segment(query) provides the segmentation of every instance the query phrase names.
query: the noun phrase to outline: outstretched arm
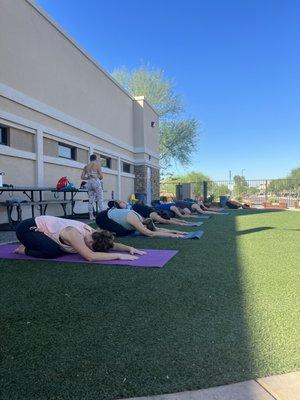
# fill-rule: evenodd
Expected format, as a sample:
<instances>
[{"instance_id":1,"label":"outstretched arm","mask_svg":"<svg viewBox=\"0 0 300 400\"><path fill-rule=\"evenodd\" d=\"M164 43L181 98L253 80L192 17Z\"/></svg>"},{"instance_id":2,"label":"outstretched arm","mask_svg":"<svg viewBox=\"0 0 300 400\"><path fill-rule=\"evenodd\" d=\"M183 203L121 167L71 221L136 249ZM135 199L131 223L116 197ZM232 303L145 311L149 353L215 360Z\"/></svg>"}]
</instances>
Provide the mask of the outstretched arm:
<instances>
[{"instance_id":1,"label":"outstretched arm","mask_svg":"<svg viewBox=\"0 0 300 400\"><path fill-rule=\"evenodd\" d=\"M160 216L160 215L155 212L154 212L150 214L150 218L151 218L155 221L163 224L178 225L183 225L183 226L188 224L189 223L183 220L181 221L177 219L172 218L168 219L165 219Z\"/></svg>"},{"instance_id":2,"label":"outstretched arm","mask_svg":"<svg viewBox=\"0 0 300 400\"><path fill-rule=\"evenodd\" d=\"M176 216L180 218L184 217L184 216L176 206L172 206L171 205L170 210L174 212Z\"/></svg>"},{"instance_id":3,"label":"outstretched arm","mask_svg":"<svg viewBox=\"0 0 300 400\"><path fill-rule=\"evenodd\" d=\"M173 222L171 222L171 219L165 219L160 216L157 212L153 212L150 214L150 218L154 220L156 222L158 222L164 224L173 224Z\"/></svg>"},{"instance_id":4,"label":"outstretched arm","mask_svg":"<svg viewBox=\"0 0 300 400\"><path fill-rule=\"evenodd\" d=\"M180 220L172 218L170 218L170 224L177 225L179 225L184 226L189 224L190 223L184 220Z\"/></svg>"},{"instance_id":5,"label":"outstretched arm","mask_svg":"<svg viewBox=\"0 0 300 400\"><path fill-rule=\"evenodd\" d=\"M145 227L139 219L134 213L129 213L127 219L128 222L137 230L142 234L146 236L153 237L181 237L185 236L181 233L180 234L176 233L172 233L172 231L165 230L161 229L157 229L156 231L152 231Z\"/></svg>"},{"instance_id":6,"label":"outstretched arm","mask_svg":"<svg viewBox=\"0 0 300 400\"><path fill-rule=\"evenodd\" d=\"M85 166L82 171L81 178L83 180L87 179L88 178L87 175L86 166Z\"/></svg>"},{"instance_id":7,"label":"outstretched arm","mask_svg":"<svg viewBox=\"0 0 300 400\"><path fill-rule=\"evenodd\" d=\"M114 243L113 250L119 251L123 251L128 252L133 255L134 254L142 255L147 253L144 251L139 250L134 248L134 247L129 246L119 243Z\"/></svg>"},{"instance_id":8,"label":"outstretched arm","mask_svg":"<svg viewBox=\"0 0 300 400\"><path fill-rule=\"evenodd\" d=\"M74 228L70 227L65 229L62 236L63 240L70 245L86 260L90 262L96 261L107 260L115 260L119 259L128 260L133 260L138 258L132 255L126 254L115 253L93 252L90 248L86 246L85 242L81 234Z\"/></svg>"},{"instance_id":9,"label":"outstretched arm","mask_svg":"<svg viewBox=\"0 0 300 400\"><path fill-rule=\"evenodd\" d=\"M184 232L176 230L163 228L157 228L158 231L162 232L162 231L174 234L180 234L182 236L186 235L189 232Z\"/></svg>"},{"instance_id":10,"label":"outstretched arm","mask_svg":"<svg viewBox=\"0 0 300 400\"><path fill-rule=\"evenodd\" d=\"M103 178L102 170L101 167L100 163L98 163L98 167L97 170L99 179L102 180Z\"/></svg>"}]
</instances>

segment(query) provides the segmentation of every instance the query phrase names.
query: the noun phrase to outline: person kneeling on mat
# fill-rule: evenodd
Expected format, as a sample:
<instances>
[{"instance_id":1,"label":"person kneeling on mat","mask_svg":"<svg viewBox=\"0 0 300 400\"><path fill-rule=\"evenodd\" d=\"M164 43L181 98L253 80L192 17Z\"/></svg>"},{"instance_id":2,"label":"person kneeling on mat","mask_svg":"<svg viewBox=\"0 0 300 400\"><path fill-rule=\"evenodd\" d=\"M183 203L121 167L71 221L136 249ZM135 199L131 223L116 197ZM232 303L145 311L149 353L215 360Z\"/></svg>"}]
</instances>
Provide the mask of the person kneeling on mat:
<instances>
[{"instance_id":1,"label":"person kneeling on mat","mask_svg":"<svg viewBox=\"0 0 300 400\"><path fill-rule=\"evenodd\" d=\"M78 253L86 260L90 262L105 260L134 260L138 258L136 255L142 255L146 253L126 245L114 242L114 235L110 232L103 230L95 230L88 225L78 221L60 218L52 216L44 215L22 221L17 227L16 232L17 237L21 244L15 251L20 254L25 254L32 257L49 259L59 257L66 253ZM110 250L124 251L130 254L114 253L106 253Z\"/></svg>"},{"instance_id":2,"label":"person kneeling on mat","mask_svg":"<svg viewBox=\"0 0 300 400\"><path fill-rule=\"evenodd\" d=\"M165 237L180 238L184 237L186 233L178 231L160 228L156 228L153 222L150 218L145 219L135 211L129 209L125 209L114 207L110 208L110 209L100 212L96 218L96 222L99 228L107 230L113 232L118 236L127 236L136 233L147 236L152 237Z\"/></svg>"}]
</instances>

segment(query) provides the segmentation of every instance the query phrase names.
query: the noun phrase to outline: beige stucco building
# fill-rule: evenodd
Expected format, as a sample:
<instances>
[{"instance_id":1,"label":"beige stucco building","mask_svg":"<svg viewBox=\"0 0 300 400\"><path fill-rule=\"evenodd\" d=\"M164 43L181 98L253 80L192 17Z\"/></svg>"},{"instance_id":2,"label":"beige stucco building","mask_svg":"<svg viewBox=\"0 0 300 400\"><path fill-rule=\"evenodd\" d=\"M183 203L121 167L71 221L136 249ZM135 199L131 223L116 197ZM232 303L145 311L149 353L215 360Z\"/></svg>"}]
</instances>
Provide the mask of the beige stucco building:
<instances>
[{"instance_id":1,"label":"beige stucco building","mask_svg":"<svg viewBox=\"0 0 300 400\"><path fill-rule=\"evenodd\" d=\"M0 0L0 172L4 172L4 182L18 186L23 185L54 186L61 176L67 176L77 187L80 183L81 168L87 163L90 154L95 153L101 156L103 165L105 197L110 200L113 191L115 198L128 199L129 195L137 191L148 192L148 198L158 197L159 163L158 126L158 115L148 102L142 97L134 98L127 92L87 54L31 0Z\"/></svg>"}]
</instances>

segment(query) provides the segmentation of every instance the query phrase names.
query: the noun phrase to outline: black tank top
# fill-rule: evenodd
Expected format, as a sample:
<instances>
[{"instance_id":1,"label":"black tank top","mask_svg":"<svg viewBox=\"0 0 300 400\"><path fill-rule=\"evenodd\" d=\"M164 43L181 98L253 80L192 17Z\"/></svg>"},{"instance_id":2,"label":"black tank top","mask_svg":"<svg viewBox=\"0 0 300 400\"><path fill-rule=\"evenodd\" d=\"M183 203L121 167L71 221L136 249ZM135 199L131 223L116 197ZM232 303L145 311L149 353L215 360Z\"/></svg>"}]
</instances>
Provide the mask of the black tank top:
<instances>
[{"instance_id":1,"label":"black tank top","mask_svg":"<svg viewBox=\"0 0 300 400\"><path fill-rule=\"evenodd\" d=\"M154 212L156 212L155 208L145 205L138 204L134 204L132 207L132 211L133 210L139 214L144 218L149 218L151 213Z\"/></svg>"}]
</instances>

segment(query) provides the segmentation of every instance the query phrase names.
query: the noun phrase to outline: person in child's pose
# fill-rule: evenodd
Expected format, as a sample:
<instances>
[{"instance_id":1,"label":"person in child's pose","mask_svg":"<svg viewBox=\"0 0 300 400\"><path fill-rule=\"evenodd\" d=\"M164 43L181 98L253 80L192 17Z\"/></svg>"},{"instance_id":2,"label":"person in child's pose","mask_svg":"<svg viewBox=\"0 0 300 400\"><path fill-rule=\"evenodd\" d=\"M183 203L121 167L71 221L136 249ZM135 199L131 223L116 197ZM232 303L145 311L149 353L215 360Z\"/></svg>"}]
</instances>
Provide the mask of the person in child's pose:
<instances>
[{"instance_id":1,"label":"person in child's pose","mask_svg":"<svg viewBox=\"0 0 300 400\"><path fill-rule=\"evenodd\" d=\"M118 236L124 236L131 235L135 233L138 233L142 235L153 237L165 237L180 238L185 236L187 232L182 232L174 230L160 228L156 228L151 218L145 219L135 211L129 209L125 209L113 207L107 210L100 212L96 218L96 222L98 226L102 229L108 230L115 233L117 237Z\"/></svg>"},{"instance_id":2,"label":"person in child's pose","mask_svg":"<svg viewBox=\"0 0 300 400\"><path fill-rule=\"evenodd\" d=\"M134 260L138 258L136 255L142 255L146 253L126 245L114 242L114 235L110 232L102 230L95 230L88 225L79 221L66 219L45 215L39 217L24 220L18 226L16 230L16 235L21 244L16 250L17 253L39 258L56 258L66 253L78 253L86 260L90 262L105 260ZM128 254L118 253L119 252L128 252ZM113 250L118 252L107 252Z\"/></svg>"},{"instance_id":3,"label":"person in child's pose","mask_svg":"<svg viewBox=\"0 0 300 400\"><path fill-rule=\"evenodd\" d=\"M173 218L169 215L169 213L163 210L157 210L153 207L145 205L141 202L138 202L132 205L131 209L140 215L145 219L151 218L155 222L161 223L163 224L182 225L184 226L189 224L186 221ZM114 208L112 207L123 209L127 208L127 203L122 200L116 201L108 201L108 208Z\"/></svg>"},{"instance_id":4,"label":"person in child's pose","mask_svg":"<svg viewBox=\"0 0 300 400\"><path fill-rule=\"evenodd\" d=\"M221 211L219 211L206 208L202 202L197 202L193 200L191 201L181 200L183 201L176 201L175 204L178 208L182 209L185 213L189 214L193 213L204 214L216 214Z\"/></svg>"}]
</instances>

